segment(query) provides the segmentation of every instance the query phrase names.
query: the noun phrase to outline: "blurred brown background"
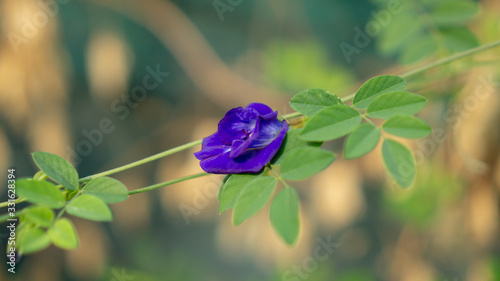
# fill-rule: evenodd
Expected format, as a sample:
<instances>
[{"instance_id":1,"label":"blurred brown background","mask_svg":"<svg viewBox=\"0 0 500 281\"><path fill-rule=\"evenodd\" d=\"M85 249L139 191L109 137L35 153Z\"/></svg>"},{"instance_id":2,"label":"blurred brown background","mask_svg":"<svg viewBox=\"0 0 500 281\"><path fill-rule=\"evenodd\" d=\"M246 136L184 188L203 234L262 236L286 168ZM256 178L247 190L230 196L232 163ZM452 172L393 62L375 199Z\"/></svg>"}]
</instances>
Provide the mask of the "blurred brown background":
<instances>
[{"instance_id":1,"label":"blurred brown background","mask_svg":"<svg viewBox=\"0 0 500 281\"><path fill-rule=\"evenodd\" d=\"M363 27L377 8L376 1L306 1L262 0L204 1L128 0L78 1L0 0L0 182L6 182L7 168L14 167L18 177L32 176L36 171L30 157L32 151L47 151L65 157L76 165L81 177L130 162L215 132L218 120L229 108L263 101L285 114L291 112L287 102L295 93L308 88L324 88L340 96L354 92L363 81L382 73L397 74L412 67L399 65L394 58L380 55L375 38L348 62L338 45L342 42L353 42L356 27ZM308 181L294 183L301 196L301 235L297 247L289 248L276 237L270 225L267 210L237 228L231 225L229 212L218 215L216 193L222 177L214 176L197 179L155 191L131 196L127 201L113 205L114 219L113 223L97 223L73 218L82 244L79 249L65 252L52 246L43 252L24 257L15 276L7 273L5 262L0 263L0 280L188 280L330 280L353 281L378 280L412 281L451 280L483 281L500 279L499 206L500 178L500 103L499 48L409 80L409 89L427 97L430 102L420 116L432 125L434 132L429 138L408 143L414 150L418 165L417 183L409 190L401 190L386 180L379 151L354 161L338 160L327 170ZM130 190L201 171L192 154L196 149L116 175ZM500 34L500 6L497 0L480 1L479 15L468 25L483 43L497 40ZM321 248L325 240L338 244L333 253ZM341 153L342 140L324 145ZM328 256L320 261L315 254L318 247ZM4 248L7 230L2 226L0 233ZM7 199L3 183L0 187L2 202ZM107 131L102 129L102 122L113 123Z\"/></svg>"}]
</instances>

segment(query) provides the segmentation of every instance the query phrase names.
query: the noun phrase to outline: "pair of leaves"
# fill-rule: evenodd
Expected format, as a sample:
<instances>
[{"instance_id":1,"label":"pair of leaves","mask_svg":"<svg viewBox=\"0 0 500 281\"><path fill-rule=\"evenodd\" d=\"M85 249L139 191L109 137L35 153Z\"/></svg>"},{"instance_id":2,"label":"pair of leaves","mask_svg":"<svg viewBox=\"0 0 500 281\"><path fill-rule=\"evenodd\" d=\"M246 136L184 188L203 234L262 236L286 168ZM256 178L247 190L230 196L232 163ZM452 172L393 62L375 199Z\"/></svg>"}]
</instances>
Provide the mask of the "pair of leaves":
<instances>
[{"instance_id":1,"label":"pair of leaves","mask_svg":"<svg viewBox=\"0 0 500 281\"><path fill-rule=\"evenodd\" d=\"M126 200L128 197L128 192L125 186L119 181L115 179L107 177L101 177L90 180L82 190L82 194L70 201L66 207L66 211L70 214L83 218L96 221L112 221L112 213L107 204L120 202Z\"/></svg>"},{"instance_id":2,"label":"pair of leaves","mask_svg":"<svg viewBox=\"0 0 500 281\"><path fill-rule=\"evenodd\" d=\"M345 159L354 159L365 155L374 149L378 144L381 134L380 129L371 124L365 123L359 125L346 139L344 146L344 155ZM392 117L382 125L382 129L386 132L393 135L406 138L421 138L427 136L432 131L429 125L423 121L415 117L403 115L398 115L393 117Z\"/></svg>"},{"instance_id":3,"label":"pair of leaves","mask_svg":"<svg viewBox=\"0 0 500 281\"><path fill-rule=\"evenodd\" d=\"M259 212L269 201L274 193L277 183L277 179L273 177L265 175L239 174L235 174L229 176L221 188L220 205L219 211L221 212L234 208L233 213L233 224L238 225ZM279 235L283 238L285 242L291 245L295 242L298 236L299 228L299 218L298 211L299 201L294 189L290 187L287 187L278 193L272 202L270 216L272 225Z\"/></svg>"},{"instance_id":4,"label":"pair of leaves","mask_svg":"<svg viewBox=\"0 0 500 281\"><path fill-rule=\"evenodd\" d=\"M356 110L344 105L342 101L335 95L330 94L329 92L321 89L311 89L300 92L291 99L290 106L296 111L308 116L312 116L304 128L300 133L300 138L304 141L314 141L319 142L334 139L345 135L351 132L353 128L361 122L361 115Z\"/></svg>"},{"instance_id":5,"label":"pair of leaves","mask_svg":"<svg viewBox=\"0 0 500 281\"><path fill-rule=\"evenodd\" d=\"M78 237L75 228L69 219L65 218L61 218L56 221L46 230L42 229L35 225L32 225L28 222L24 222L17 228L17 237L16 237L19 250L22 254L30 254L44 249L52 243L58 247L65 249L74 249L78 247ZM36 212L42 212L46 215L46 210L42 211L41 209L38 210L30 210L31 213Z\"/></svg>"}]
</instances>

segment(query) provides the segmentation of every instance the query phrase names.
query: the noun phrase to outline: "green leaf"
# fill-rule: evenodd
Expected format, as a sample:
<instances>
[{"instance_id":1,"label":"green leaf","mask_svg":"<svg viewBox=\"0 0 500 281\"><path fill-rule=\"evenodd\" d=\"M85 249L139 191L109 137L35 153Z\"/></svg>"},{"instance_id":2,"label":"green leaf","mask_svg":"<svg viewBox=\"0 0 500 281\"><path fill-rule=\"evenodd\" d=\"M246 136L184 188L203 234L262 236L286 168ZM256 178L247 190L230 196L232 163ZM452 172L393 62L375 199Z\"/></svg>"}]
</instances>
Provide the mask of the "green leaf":
<instances>
[{"instance_id":1,"label":"green leaf","mask_svg":"<svg viewBox=\"0 0 500 281\"><path fill-rule=\"evenodd\" d=\"M389 174L394 181L399 185L404 188L410 187L414 181L415 177L415 161L413 156L411 152L407 147L400 143L389 139L386 139L383 144L382 149L382 153L385 166Z\"/></svg>"},{"instance_id":2,"label":"green leaf","mask_svg":"<svg viewBox=\"0 0 500 281\"><path fill-rule=\"evenodd\" d=\"M100 199L94 196L86 194L83 194L79 196L74 198L66 207L66 211L70 214L79 217L91 220L98 221L112 221L112 215L111 211L107 205Z\"/></svg>"},{"instance_id":3,"label":"green leaf","mask_svg":"<svg viewBox=\"0 0 500 281\"><path fill-rule=\"evenodd\" d=\"M351 132L360 124L362 118L359 112L356 110L347 106L341 105L337 105L323 109L316 114L308 121L300 134L300 138L307 141L325 141L335 139L343 136Z\"/></svg>"},{"instance_id":4,"label":"green leaf","mask_svg":"<svg viewBox=\"0 0 500 281\"><path fill-rule=\"evenodd\" d=\"M296 111L308 116L311 116L323 109L335 105L341 105L344 103L335 95L331 94L327 91L322 89L309 89L300 92L292 98L290 102L290 106Z\"/></svg>"},{"instance_id":5,"label":"green leaf","mask_svg":"<svg viewBox=\"0 0 500 281\"><path fill-rule=\"evenodd\" d=\"M467 50L478 46L479 44L478 40L474 34L470 30L465 27L461 26L456 26L452 27L446 28L441 29L442 36L444 41L446 48L452 52L459 52Z\"/></svg>"},{"instance_id":6,"label":"green leaf","mask_svg":"<svg viewBox=\"0 0 500 281\"><path fill-rule=\"evenodd\" d=\"M220 201L221 199L222 194L224 187L224 186L227 181L231 176L231 174L227 174L222 181L220 186L218 190L217 196L217 200Z\"/></svg>"},{"instance_id":7,"label":"green leaf","mask_svg":"<svg viewBox=\"0 0 500 281\"><path fill-rule=\"evenodd\" d=\"M286 187L277 194L272 203L270 213L271 222L274 228L287 244L292 245L298 238L300 224L299 219L299 199L295 190L290 187Z\"/></svg>"},{"instance_id":8,"label":"green leaf","mask_svg":"<svg viewBox=\"0 0 500 281\"><path fill-rule=\"evenodd\" d=\"M34 152L32 155L33 159L36 164L46 175L57 183L63 186L68 189L75 190L78 186L78 174L74 167L65 159L57 155L49 153L43 152Z\"/></svg>"},{"instance_id":9,"label":"green leaf","mask_svg":"<svg viewBox=\"0 0 500 281\"><path fill-rule=\"evenodd\" d=\"M383 75L372 78L366 82L360 87L355 96L353 100L353 105L357 108L366 109L373 100L377 97L385 93L397 91L402 90L406 87L407 83L404 79L398 76L388 75Z\"/></svg>"},{"instance_id":10,"label":"green leaf","mask_svg":"<svg viewBox=\"0 0 500 281\"><path fill-rule=\"evenodd\" d=\"M435 7L431 13L431 16L437 24L459 24L471 19L477 13L478 9L477 4L471 1L465 0L454 0L452 1L438 3Z\"/></svg>"},{"instance_id":11,"label":"green leaf","mask_svg":"<svg viewBox=\"0 0 500 281\"><path fill-rule=\"evenodd\" d=\"M335 154L329 151L320 148L308 147L304 147L291 152L285 159L281 168L281 175L283 179L290 180L302 180L310 177L315 174L320 172L327 168L335 159Z\"/></svg>"},{"instance_id":12,"label":"green leaf","mask_svg":"<svg viewBox=\"0 0 500 281\"><path fill-rule=\"evenodd\" d=\"M299 134L302 132L302 128L298 129L292 129L288 131L282 144L276 155L272 159L271 163L276 165L280 165L289 153L297 149L310 146L313 147L318 147L322 145L322 142L308 142L303 140L299 138Z\"/></svg>"},{"instance_id":13,"label":"green leaf","mask_svg":"<svg viewBox=\"0 0 500 281\"><path fill-rule=\"evenodd\" d=\"M233 208L240 193L243 189L247 183L256 178L256 174L232 174L228 179L224 185L221 195L219 209L219 214L226 210Z\"/></svg>"},{"instance_id":14,"label":"green leaf","mask_svg":"<svg viewBox=\"0 0 500 281\"><path fill-rule=\"evenodd\" d=\"M56 221L54 225L50 228L48 232L50 239L55 246L65 249L74 249L78 248L79 243L77 234L74 227L72 223L69 219L65 218L61 218Z\"/></svg>"},{"instance_id":15,"label":"green leaf","mask_svg":"<svg viewBox=\"0 0 500 281\"><path fill-rule=\"evenodd\" d=\"M26 208L22 210L21 214L21 221L38 226L45 227L49 227L52 223L54 219L54 211L48 207L42 206L32 206Z\"/></svg>"},{"instance_id":16,"label":"green leaf","mask_svg":"<svg viewBox=\"0 0 500 281\"><path fill-rule=\"evenodd\" d=\"M383 124L382 129L387 133L402 137L409 138L421 138L426 136L431 133L431 127L424 121L415 117L403 115L397 115L389 119Z\"/></svg>"},{"instance_id":17,"label":"green leaf","mask_svg":"<svg viewBox=\"0 0 500 281\"><path fill-rule=\"evenodd\" d=\"M37 204L44 205L53 208L59 208L63 207L65 203L64 196L60 190L53 184L49 182L43 181L36 181L29 179L23 179L18 181L16 187L16 191L20 197L26 198L30 202Z\"/></svg>"},{"instance_id":18,"label":"green leaf","mask_svg":"<svg viewBox=\"0 0 500 281\"><path fill-rule=\"evenodd\" d=\"M115 179L108 177L101 177L90 180L83 189L83 194L88 194L93 195L101 199L107 203L115 203L123 201L128 198L128 191L126 187L119 181Z\"/></svg>"},{"instance_id":19,"label":"green leaf","mask_svg":"<svg viewBox=\"0 0 500 281\"><path fill-rule=\"evenodd\" d=\"M416 14L411 9L407 9L396 15L393 15L390 23L382 29L378 41L376 39L377 47L381 53L387 56L398 52L400 49L413 42L413 38L426 28L421 21L415 20Z\"/></svg>"},{"instance_id":20,"label":"green leaf","mask_svg":"<svg viewBox=\"0 0 500 281\"><path fill-rule=\"evenodd\" d=\"M24 255L36 252L44 249L50 245L50 239L47 233L46 233L41 229L28 226L25 226L17 233L18 237L17 236L18 242L19 252Z\"/></svg>"},{"instance_id":21,"label":"green leaf","mask_svg":"<svg viewBox=\"0 0 500 281\"><path fill-rule=\"evenodd\" d=\"M360 157L367 154L375 148L378 143L381 134L378 128L371 124L365 123L361 124L346 138L344 146L344 159L352 159Z\"/></svg>"},{"instance_id":22,"label":"green leaf","mask_svg":"<svg viewBox=\"0 0 500 281\"><path fill-rule=\"evenodd\" d=\"M264 207L269 200L273 193L276 187L277 179L273 177L267 176L262 176L254 179L248 183L238 197L233 211L233 224L238 225L254 215Z\"/></svg>"},{"instance_id":23,"label":"green leaf","mask_svg":"<svg viewBox=\"0 0 500 281\"><path fill-rule=\"evenodd\" d=\"M424 97L419 95L402 91L397 92L387 93L376 98L370 105L367 110L368 116L375 118L386 119L390 118L396 115L412 115L418 112L426 105L427 101Z\"/></svg>"}]
</instances>

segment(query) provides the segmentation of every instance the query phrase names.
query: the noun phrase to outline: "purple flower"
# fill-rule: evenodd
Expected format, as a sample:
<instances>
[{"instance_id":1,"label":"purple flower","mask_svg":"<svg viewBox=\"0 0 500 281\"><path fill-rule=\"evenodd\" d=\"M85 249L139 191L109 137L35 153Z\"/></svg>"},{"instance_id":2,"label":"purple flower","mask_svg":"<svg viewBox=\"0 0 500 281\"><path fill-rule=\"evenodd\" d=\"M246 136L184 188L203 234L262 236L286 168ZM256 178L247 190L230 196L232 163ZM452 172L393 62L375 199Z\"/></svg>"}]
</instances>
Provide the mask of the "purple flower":
<instances>
[{"instance_id":1,"label":"purple flower","mask_svg":"<svg viewBox=\"0 0 500 281\"><path fill-rule=\"evenodd\" d=\"M253 103L244 108L240 107L229 110L224 117L218 124L218 131L211 135L203 139L201 151L194 153L195 157L200 160L200 165L203 170L209 173L220 174L253 173L259 172L265 165L269 163L279 149L286 134L288 126L286 121L281 122L277 119L278 113L266 105L258 103Z\"/></svg>"}]
</instances>

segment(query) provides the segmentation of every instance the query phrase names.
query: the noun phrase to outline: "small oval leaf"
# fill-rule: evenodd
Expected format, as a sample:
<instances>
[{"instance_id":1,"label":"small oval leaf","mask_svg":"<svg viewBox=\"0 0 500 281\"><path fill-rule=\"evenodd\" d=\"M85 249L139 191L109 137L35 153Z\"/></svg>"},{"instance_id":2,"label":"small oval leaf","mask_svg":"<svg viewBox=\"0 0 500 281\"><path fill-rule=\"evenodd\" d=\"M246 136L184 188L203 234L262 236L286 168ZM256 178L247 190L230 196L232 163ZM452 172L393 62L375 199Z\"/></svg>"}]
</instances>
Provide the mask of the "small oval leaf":
<instances>
[{"instance_id":1,"label":"small oval leaf","mask_svg":"<svg viewBox=\"0 0 500 281\"><path fill-rule=\"evenodd\" d=\"M389 75L382 75L370 79L361 86L357 92L353 100L353 105L357 108L366 109L375 98L385 93L397 91L404 90L407 84L405 80L399 76Z\"/></svg>"},{"instance_id":2,"label":"small oval leaf","mask_svg":"<svg viewBox=\"0 0 500 281\"><path fill-rule=\"evenodd\" d=\"M221 194L219 209L219 214L226 210L233 208L240 193L243 189L247 183L254 179L257 176L253 174L232 174L228 179L224 185Z\"/></svg>"},{"instance_id":3,"label":"small oval leaf","mask_svg":"<svg viewBox=\"0 0 500 281\"><path fill-rule=\"evenodd\" d=\"M50 239L47 233L45 233L42 229L28 226L24 226L18 233L17 242L18 242L19 252L24 255L32 253L43 250L50 245Z\"/></svg>"},{"instance_id":4,"label":"small oval leaf","mask_svg":"<svg viewBox=\"0 0 500 281\"><path fill-rule=\"evenodd\" d=\"M299 199L295 190L291 187L286 187L277 194L271 205L270 216L271 222L274 228L287 244L292 245L297 240L300 226L299 217Z\"/></svg>"},{"instance_id":5,"label":"small oval leaf","mask_svg":"<svg viewBox=\"0 0 500 281\"><path fill-rule=\"evenodd\" d=\"M57 155L45 152L34 152L32 155L34 161L40 170L44 172L46 175L57 183L63 186L68 189L75 190L78 186L78 174L74 167L65 159Z\"/></svg>"},{"instance_id":6,"label":"small oval leaf","mask_svg":"<svg viewBox=\"0 0 500 281\"><path fill-rule=\"evenodd\" d=\"M93 195L101 199L107 203L115 203L123 201L128 198L128 191L126 187L119 181L115 179L108 177L101 177L90 180L83 189L83 194L88 194Z\"/></svg>"},{"instance_id":7,"label":"small oval leaf","mask_svg":"<svg viewBox=\"0 0 500 281\"><path fill-rule=\"evenodd\" d=\"M418 112L426 105L427 101L424 97L419 95L402 91L397 92L387 93L376 98L370 105L367 110L368 116L375 118L386 119L390 118L397 115L412 115Z\"/></svg>"},{"instance_id":8,"label":"small oval leaf","mask_svg":"<svg viewBox=\"0 0 500 281\"><path fill-rule=\"evenodd\" d=\"M283 179L290 180L303 180L308 178L315 174L320 172L327 168L335 159L335 153L320 148L308 147L303 147L292 152L284 159L280 172Z\"/></svg>"},{"instance_id":9,"label":"small oval leaf","mask_svg":"<svg viewBox=\"0 0 500 281\"><path fill-rule=\"evenodd\" d=\"M258 212L264 207L271 197L276 187L277 179L273 177L267 176L261 176L254 179L248 183L239 195L235 204L233 212L233 224L238 225L254 215Z\"/></svg>"},{"instance_id":10,"label":"small oval leaf","mask_svg":"<svg viewBox=\"0 0 500 281\"><path fill-rule=\"evenodd\" d=\"M280 165L289 153L295 150L300 148L309 146L314 147L318 147L322 145L322 142L311 142L305 141L298 137L301 132L302 132L302 128L298 129L292 129L288 131L282 144L280 148L277 153L272 160L271 163L276 165Z\"/></svg>"},{"instance_id":11,"label":"small oval leaf","mask_svg":"<svg viewBox=\"0 0 500 281\"><path fill-rule=\"evenodd\" d=\"M308 116L311 116L323 109L335 105L342 105L343 103L340 98L335 95L331 94L327 91L322 89L308 89L303 91L302 91L293 97L290 102L290 107L296 111Z\"/></svg>"},{"instance_id":12,"label":"small oval leaf","mask_svg":"<svg viewBox=\"0 0 500 281\"><path fill-rule=\"evenodd\" d=\"M342 105L331 106L320 111L316 114L308 121L300 134L300 138L307 141L323 141L332 140L343 136L351 132L361 123L362 117L358 111L350 107Z\"/></svg>"},{"instance_id":13,"label":"small oval leaf","mask_svg":"<svg viewBox=\"0 0 500 281\"><path fill-rule=\"evenodd\" d=\"M413 155L409 149L401 143L388 139L386 139L383 144L382 149L382 153L384 162L386 169L393 180L399 185L404 188L410 187L414 181L415 177L415 161Z\"/></svg>"},{"instance_id":14,"label":"small oval leaf","mask_svg":"<svg viewBox=\"0 0 500 281\"><path fill-rule=\"evenodd\" d=\"M45 227L49 227L52 223L54 219L54 211L48 207L42 206L33 206L25 208L21 211L21 221L38 226Z\"/></svg>"},{"instance_id":15,"label":"small oval leaf","mask_svg":"<svg viewBox=\"0 0 500 281\"><path fill-rule=\"evenodd\" d=\"M19 196L27 199L27 201L37 204L44 205L53 208L60 208L64 206L65 202L64 196L60 190L53 184L49 182L43 181L36 181L29 179L23 179L18 181L16 187L16 191Z\"/></svg>"},{"instance_id":16,"label":"small oval leaf","mask_svg":"<svg viewBox=\"0 0 500 281\"><path fill-rule=\"evenodd\" d=\"M65 218L61 218L56 221L52 227L50 227L48 233L52 243L58 247L65 249L74 249L78 248L79 243L78 242L78 237L74 227L72 223L69 219Z\"/></svg>"},{"instance_id":17,"label":"small oval leaf","mask_svg":"<svg viewBox=\"0 0 500 281\"><path fill-rule=\"evenodd\" d=\"M406 138L421 138L426 136L431 133L431 127L424 121L415 117L411 116L402 115L398 115L390 118L382 125L382 129L386 132L390 134Z\"/></svg>"},{"instance_id":18,"label":"small oval leaf","mask_svg":"<svg viewBox=\"0 0 500 281\"><path fill-rule=\"evenodd\" d=\"M79 217L91 220L98 221L112 221L112 215L111 211L107 205L100 199L94 196L86 194L83 194L71 200L71 202L66 206L66 211L70 214Z\"/></svg>"},{"instance_id":19,"label":"small oval leaf","mask_svg":"<svg viewBox=\"0 0 500 281\"><path fill-rule=\"evenodd\" d=\"M378 128L371 124L364 123L359 125L350 135L346 138L344 146L344 159L352 159L360 157L367 154L375 148L379 141L381 133Z\"/></svg>"}]
</instances>

